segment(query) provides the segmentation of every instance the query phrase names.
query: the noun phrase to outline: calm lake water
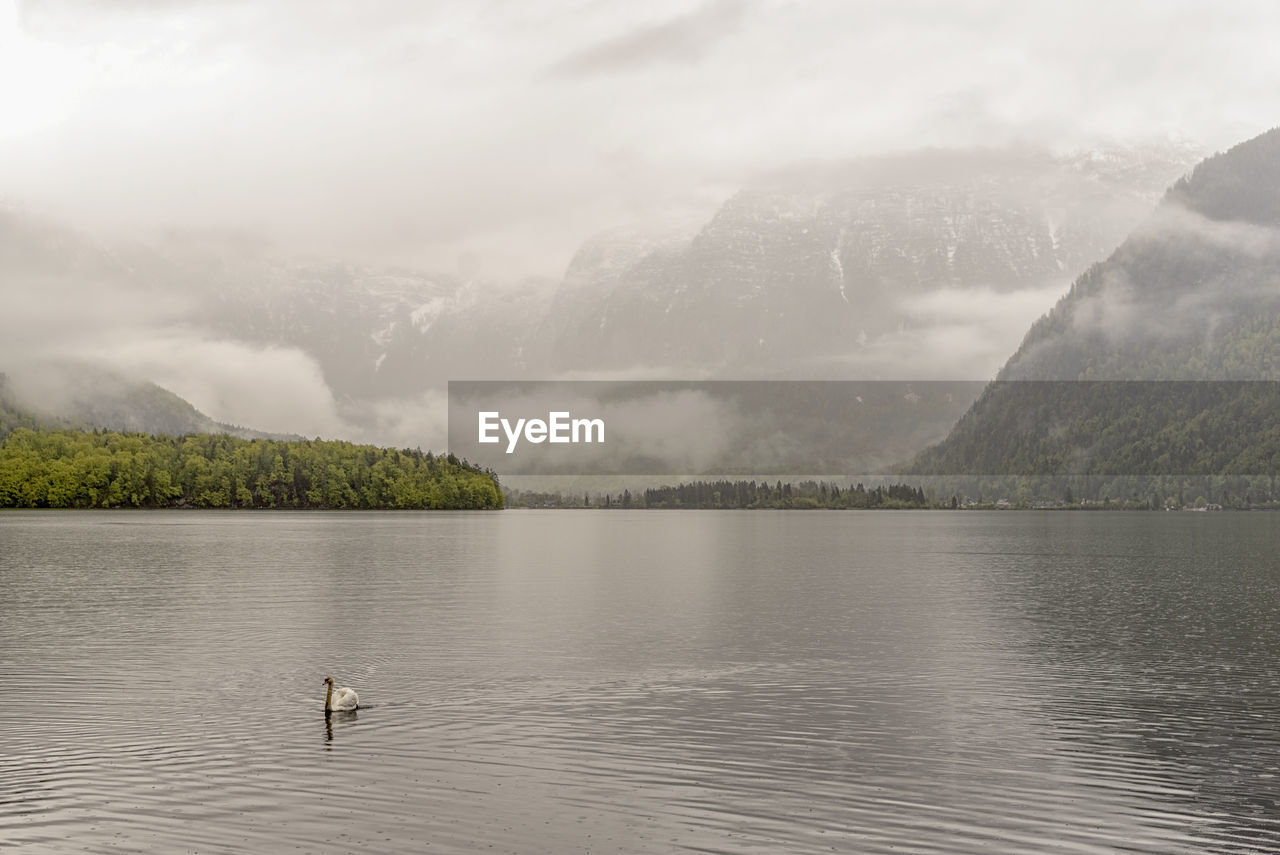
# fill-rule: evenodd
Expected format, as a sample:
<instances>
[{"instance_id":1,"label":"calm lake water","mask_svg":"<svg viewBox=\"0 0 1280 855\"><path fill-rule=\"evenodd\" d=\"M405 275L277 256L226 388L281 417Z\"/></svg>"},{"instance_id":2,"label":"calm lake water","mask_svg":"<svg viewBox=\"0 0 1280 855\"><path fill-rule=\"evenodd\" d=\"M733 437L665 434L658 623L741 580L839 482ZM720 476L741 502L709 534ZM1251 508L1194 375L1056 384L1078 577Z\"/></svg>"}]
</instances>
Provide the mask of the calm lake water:
<instances>
[{"instance_id":1,"label":"calm lake water","mask_svg":"<svg viewBox=\"0 0 1280 855\"><path fill-rule=\"evenodd\" d=\"M1280 517L1275 514L511 511L485 514L71 512L0 513L0 850L24 852L518 852L927 853L1280 852ZM358 689L364 708L325 720L322 679Z\"/></svg>"}]
</instances>

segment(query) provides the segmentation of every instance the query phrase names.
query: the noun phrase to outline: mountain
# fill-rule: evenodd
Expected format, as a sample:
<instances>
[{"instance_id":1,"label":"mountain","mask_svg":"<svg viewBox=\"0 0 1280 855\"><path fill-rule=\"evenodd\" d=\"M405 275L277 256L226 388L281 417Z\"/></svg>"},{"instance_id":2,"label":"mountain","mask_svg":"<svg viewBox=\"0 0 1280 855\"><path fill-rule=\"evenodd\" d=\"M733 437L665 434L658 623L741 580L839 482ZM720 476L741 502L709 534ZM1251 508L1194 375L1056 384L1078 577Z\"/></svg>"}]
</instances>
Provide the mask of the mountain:
<instances>
[{"instance_id":1,"label":"mountain","mask_svg":"<svg viewBox=\"0 0 1280 855\"><path fill-rule=\"evenodd\" d=\"M230 255L221 246L208 256L181 245L171 248L167 257L173 276L200 307L202 325L216 335L257 345L296 347L315 359L337 400L360 403L379 399L414 396L456 377L506 376L520 367L531 318L542 316L546 291L535 280L505 287L445 274L358 265L286 262L264 255Z\"/></svg>"},{"instance_id":2,"label":"mountain","mask_svg":"<svg viewBox=\"0 0 1280 855\"><path fill-rule=\"evenodd\" d=\"M954 352L932 350L957 321L954 294L983 291L998 296L1026 290L1062 290L1089 261L1109 252L1150 208L1164 188L1195 161L1189 146L1170 145L1057 157L1041 151L959 152L935 151L790 170L773 175L729 199L709 221L691 235L627 240L611 235L586 243L574 259L536 339L544 347L539 360L553 373L625 371L638 365L679 376L799 377L873 377L896 372L934 377L954 370ZM966 310L978 316L984 310L975 302Z\"/></svg>"},{"instance_id":3,"label":"mountain","mask_svg":"<svg viewBox=\"0 0 1280 855\"><path fill-rule=\"evenodd\" d=\"M365 403L381 399L412 397L453 377L506 376L521 369L523 343L545 312L552 287L535 279L505 286L438 273L346 263L303 261L279 257L262 243L236 235L169 232L148 243L100 240L26 211L0 206L0 273L17 296L34 303L78 305L99 300L104 312L78 319L95 333L111 322L133 331L233 343L253 348L294 348L313 360L336 401L358 414ZM28 355L12 335L0 357L9 363ZM31 348L45 354L48 336L32 336ZM35 313L39 322L49 323L48 309ZM54 331L74 339L74 328Z\"/></svg>"},{"instance_id":4,"label":"mountain","mask_svg":"<svg viewBox=\"0 0 1280 855\"><path fill-rule=\"evenodd\" d=\"M147 243L99 240L24 212L0 208L0 271L29 322L9 308L0 357L9 366L25 357L89 353L103 367L155 364L189 342L214 361L228 354L255 367L280 368L267 357L284 352L310 397L320 430L343 424L366 439L395 435L396 443L430 435L430 416L419 416L449 380L594 377L793 379L969 379L990 376L1029 318L1063 291L1087 262L1112 250L1164 188L1195 161L1185 144L1110 149L1065 157L1039 151L929 152L791 169L763 177L725 202L712 218L696 226L612 231L584 242L558 283L533 280L503 284L432 271L280 258L268 245L238 236L170 233ZM209 370L219 382L236 370L191 358L191 371ZM219 385L220 395L247 397L255 378L249 373L241 388ZM159 337L167 348L147 349ZM1009 302L1022 308L1006 318Z\"/></svg>"},{"instance_id":5,"label":"mountain","mask_svg":"<svg viewBox=\"0 0 1280 855\"><path fill-rule=\"evenodd\" d=\"M410 397L439 386L449 378L464 376L505 376L521 364L522 349L530 328L529 319L542 316L547 289L534 280L505 286L439 273L347 263L306 262L280 258L259 246L218 238L174 234L155 248L146 277L165 281L189 306L185 320L209 336L255 346L296 348L315 361L335 399L358 416L365 403L381 399Z\"/></svg>"},{"instance_id":6,"label":"mountain","mask_svg":"<svg viewBox=\"0 0 1280 855\"><path fill-rule=\"evenodd\" d=\"M1275 129L1206 160L1168 190L1159 206L1113 254L1084 273L1053 309L1031 327L1020 347L943 443L920 455L913 467L917 473L1128 474L1275 474L1280 468L1280 129Z\"/></svg>"},{"instance_id":7,"label":"mountain","mask_svg":"<svg viewBox=\"0 0 1280 855\"><path fill-rule=\"evenodd\" d=\"M114 372L78 363L44 363L37 365L24 365L15 375L0 374L0 438L16 427L102 429L122 432L177 435L196 433L227 434L246 439L262 438L292 439L297 437L266 433L215 421L175 394L153 383L130 380Z\"/></svg>"}]
</instances>

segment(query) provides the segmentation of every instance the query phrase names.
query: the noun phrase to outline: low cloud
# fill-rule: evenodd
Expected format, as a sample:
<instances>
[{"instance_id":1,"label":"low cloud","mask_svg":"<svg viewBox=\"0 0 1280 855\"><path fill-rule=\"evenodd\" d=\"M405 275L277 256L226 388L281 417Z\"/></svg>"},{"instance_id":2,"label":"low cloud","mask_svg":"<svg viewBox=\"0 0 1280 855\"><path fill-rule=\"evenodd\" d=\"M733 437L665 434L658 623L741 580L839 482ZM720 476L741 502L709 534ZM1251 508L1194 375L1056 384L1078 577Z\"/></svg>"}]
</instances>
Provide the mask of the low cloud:
<instances>
[{"instance_id":1,"label":"low cloud","mask_svg":"<svg viewBox=\"0 0 1280 855\"><path fill-rule=\"evenodd\" d=\"M219 421L263 431L301 434L308 437L345 438L349 426L338 416L335 401L315 360L297 348L263 347L235 341L202 337L197 331L178 328L121 344L109 351L96 354L98 361L131 376L144 377L179 395L206 414Z\"/></svg>"},{"instance_id":2,"label":"low cloud","mask_svg":"<svg viewBox=\"0 0 1280 855\"><path fill-rule=\"evenodd\" d=\"M144 284L110 272L24 274L21 265L6 268L5 310L0 313L0 370L20 374L42 363L81 364L118 373L133 380L154 382L178 395L215 420L263 431L339 437L346 429L316 361L298 348L261 346L219 337L188 323L198 312L198 304L189 296L158 284ZM53 400L58 390L48 389L44 397Z\"/></svg>"},{"instance_id":3,"label":"low cloud","mask_svg":"<svg viewBox=\"0 0 1280 855\"><path fill-rule=\"evenodd\" d=\"M352 426L346 438L381 446L439 451L448 447L448 404L446 391L441 389L428 391L415 397L383 400L366 406L360 413L346 413Z\"/></svg>"},{"instance_id":4,"label":"low cloud","mask_svg":"<svg viewBox=\"0 0 1280 855\"><path fill-rule=\"evenodd\" d=\"M1134 231L1131 241L1140 248L1153 243L1169 243L1185 254L1188 249L1188 241L1194 241L1204 247L1231 252L1253 258L1280 253L1280 229L1240 220L1211 219L1180 204L1172 203L1162 205Z\"/></svg>"},{"instance_id":5,"label":"low cloud","mask_svg":"<svg viewBox=\"0 0 1280 855\"><path fill-rule=\"evenodd\" d=\"M1018 346L1031 324L1066 291L1067 284L1064 280L1012 291L981 287L940 290L912 296L903 301L902 308L913 320L895 331L873 337L846 351L835 363L840 377L891 380L991 380Z\"/></svg>"}]
</instances>

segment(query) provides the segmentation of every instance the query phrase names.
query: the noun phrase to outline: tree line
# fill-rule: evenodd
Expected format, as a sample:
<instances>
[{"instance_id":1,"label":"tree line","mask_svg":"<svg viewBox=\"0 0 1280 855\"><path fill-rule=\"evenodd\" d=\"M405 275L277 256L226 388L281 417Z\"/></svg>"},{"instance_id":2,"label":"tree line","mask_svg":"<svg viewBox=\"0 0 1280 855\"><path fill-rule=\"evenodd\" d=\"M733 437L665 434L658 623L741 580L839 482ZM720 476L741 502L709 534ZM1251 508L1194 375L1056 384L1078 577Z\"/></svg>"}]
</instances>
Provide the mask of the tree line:
<instances>
[{"instance_id":1,"label":"tree line","mask_svg":"<svg viewBox=\"0 0 1280 855\"><path fill-rule=\"evenodd\" d=\"M798 483L716 480L613 493L567 493L560 491L508 490L506 506L530 508L785 509L1053 509L1099 510L1274 509L1280 506L1280 477L1267 475L1141 476L1056 475L1052 476L999 475L959 476L924 476L914 485L892 483L869 488L861 483L844 486L834 482L808 480Z\"/></svg>"},{"instance_id":2,"label":"tree line","mask_svg":"<svg viewBox=\"0 0 1280 855\"><path fill-rule=\"evenodd\" d=\"M0 446L0 507L49 508L107 508L140 507L343 509L493 509L504 507L504 496L495 474L450 455L358 445L342 441L245 439L223 434L151 435L107 431L37 430L22 426L13 428Z\"/></svg>"},{"instance_id":3,"label":"tree line","mask_svg":"<svg viewBox=\"0 0 1280 855\"><path fill-rule=\"evenodd\" d=\"M643 496L644 507L656 508L828 509L923 508L932 506L922 489L905 484L895 484L867 488L862 484L842 488L838 485L808 480L793 484L779 481L772 485L767 482L718 480L714 481L696 481L684 484L645 490Z\"/></svg>"},{"instance_id":4,"label":"tree line","mask_svg":"<svg viewBox=\"0 0 1280 855\"><path fill-rule=\"evenodd\" d=\"M585 494L564 495L560 492L525 491L511 490L508 496L508 505L512 507L698 509L848 509L953 507L952 501L938 502L927 496L923 489L905 484L894 484L869 488L860 483L844 487L832 483L808 480L797 483L717 480L692 482L646 489L633 495L628 488L617 494L592 497Z\"/></svg>"}]
</instances>

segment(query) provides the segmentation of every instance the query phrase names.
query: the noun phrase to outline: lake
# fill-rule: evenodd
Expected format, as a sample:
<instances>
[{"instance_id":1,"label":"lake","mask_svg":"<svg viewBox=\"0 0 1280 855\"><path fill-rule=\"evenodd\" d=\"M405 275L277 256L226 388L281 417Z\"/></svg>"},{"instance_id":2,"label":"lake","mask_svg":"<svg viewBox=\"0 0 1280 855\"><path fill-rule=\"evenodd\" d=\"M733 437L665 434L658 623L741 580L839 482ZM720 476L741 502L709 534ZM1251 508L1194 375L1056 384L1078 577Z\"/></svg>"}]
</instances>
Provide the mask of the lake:
<instances>
[{"instance_id":1,"label":"lake","mask_svg":"<svg viewBox=\"0 0 1280 855\"><path fill-rule=\"evenodd\" d=\"M472 513L3 512L0 529L0 849L33 853L100 852L929 853L1280 852L1280 516L1268 513L902 512L686 512L585 510ZM361 710L324 717L324 679L359 690Z\"/></svg>"}]
</instances>

